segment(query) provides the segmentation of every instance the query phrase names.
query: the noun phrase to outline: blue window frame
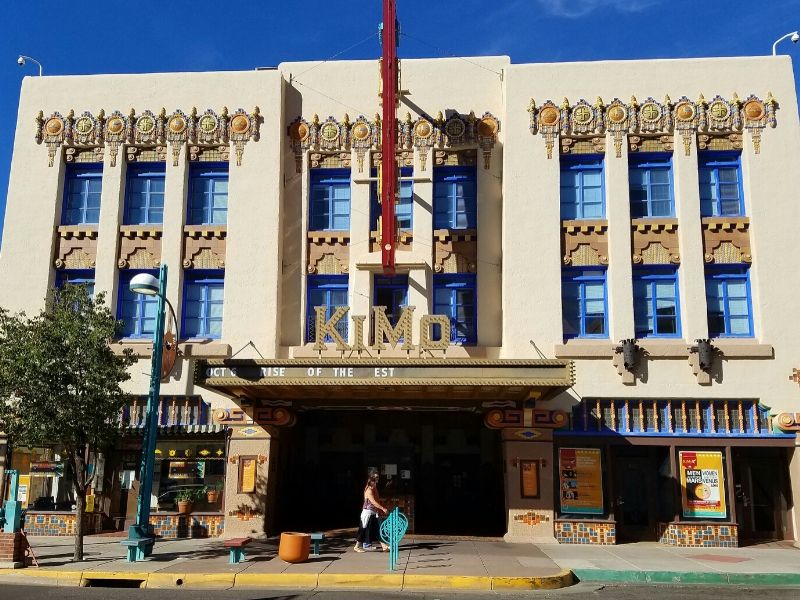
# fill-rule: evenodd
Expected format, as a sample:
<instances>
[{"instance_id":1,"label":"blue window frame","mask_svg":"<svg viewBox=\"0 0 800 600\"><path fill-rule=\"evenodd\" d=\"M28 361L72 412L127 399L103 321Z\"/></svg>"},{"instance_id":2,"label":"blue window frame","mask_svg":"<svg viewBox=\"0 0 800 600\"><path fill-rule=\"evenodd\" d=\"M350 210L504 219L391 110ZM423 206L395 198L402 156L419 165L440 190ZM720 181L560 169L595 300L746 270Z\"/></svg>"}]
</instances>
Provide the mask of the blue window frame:
<instances>
[{"instance_id":1,"label":"blue window frame","mask_svg":"<svg viewBox=\"0 0 800 600\"><path fill-rule=\"evenodd\" d=\"M316 275L307 277L307 291L306 296L307 300L306 311L307 320L306 337L306 342L314 342L316 338L316 306L326 306L326 319L330 319L338 306L348 306L348 275ZM340 335L347 340L347 319L343 318L338 323L336 328ZM326 336L325 342L331 342L330 336Z\"/></svg>"},{"instance_id":2,"label":"blue window frame","mask_svg":"<svg viewBox=\"0 0 800 600\"><path fill-rule=\"evenodd\" d=\"M677 270L671 267L660 269L635 269L633 277L634 307L635 333L637 338L646 337L680 337L681 330Z\"/></svg>"},{"instance_id":3,"label":"blue window frame","mask_svg":"<svg viewBox=\"0 0 800 600\"><path fill-rule=\"evenodd\" d=\"M434 223L434 229L472 229L476 227L477 188L476 183L476 170L474 166L469 167L460 166L456 167L434 167L433 195Z\"/></svg>"},{"instance_id":4,"label":"blue window frame","mask_svg":"<svg viewBox=\"0 0 800 600\"><path fill-rule=\"evenodd\" d=\"M706 291L709 337L753 337L753 331L752 304L748 268L743 266L720 267L706 270Z\"/></svg>"},{"instance_id":5,"label":"blue window frame","mask_svg":"<svg viewBox=\"0 0 800 600\"><path fill-rule=\"evenodd\" d=\"M82 285L86 286L87 292L90 297L94 297L95 275L94 270L81 270L71 269L57 272L56 284L59 289L67 285Z\"/></svg>"},{"instance_id":6,"label":"blue window frame","mask_svg":"<svg viewBox=\"0 0 800 600\"><path fill-rule=\"evenodd\" d=\"M608 338L608 320L606 274L606 269L565 269L562 274L562 306L564 337L568 339L577 337L586 338Z\"/></svg>"},{"instance_id":7,"label":"blue window frame","mask_svg":"<svg viewBox=\"0 0 800 600\"><path fill-rule=\"evenodd\" d=\"M164 193L165 189L165 168L164 163L142 163L128 165L126 191L125 214L125 225L136 225L163 224Z\"/></svg>"},{"instance_id":8,"label":"blue window frame","mask_svg":"<svg viewBox=\"0 0 800 600\"><path fill-rule=\"evenodd\" d=\"M120 273L119 282L118 319L123 322L123 336L131 338L153 338L157 316L157 296L134 293L129 288L131 278L140 273L148 273L158 278L158 272L153 270L144 271L125 271Z\"/></svg>"},{"instance_id":9,"label":"blue window frame","mask_svg":"<svg viewBox=\"0 0 800 600\"><path fill-rule=\"evenodd\" d=\"M477 340L477 303L476 280L475 276L470 274L462 274L460 275L434 275L433 281L434 301L433 314L449 316L451 324L451 342L467 345L475 344ZM440 333L436 330L433 335L438 339Z\"/></svg>"},{"instance_id":10,"label":"blue window frame","mask_svg":"<svg viewBox=\"0 0 800 600\"><path fill-rule=\"evenodd\" d=\"M733 152L701 151L699 155L699 179L701 210L701 216L705 217L720 216L744 216L743 191L741 169L741 152Z\"/></svg>"},{"instance_id":11,"label":"blue window frame","mask_svg":"<svg viewBox=\"0 0 800 600\"><path fill-rule=\"evenodd\" d=\"M407 306L408 284L408 276L400 276L388 277L376 275L374 279L374 306L385 306L387 317L390 323L394 326L402 313L403 308Z\"/></svg>"},{"instance_id":12,"label":"blue window frame","mask_svg":"<svg viewBox=\"0 0 800 600\"><path fill-rule=\"evenodd\" d=\"M220 339L222 332L224 289L224 271L198 271L186 276L184 283L184 288L182 318L182 338L199 338Z\"/></svg>"},{"instance_id":13,"label":"blue window frame","mask_svg":"<svg viewBox=\"0 0 800 600\"><path fill-rule=\"evenodd\" d=\"M629 181L632 218L667 217L674 217L674 204L672 182L672 167L670 154L643 154L629 156Z\"/></svg>"},{"instance_id":14,"label":"blue window frame","mask_svg":"<svg viewBox=\"0 0 800 600\"><path fill-rule=\"evenodd\" d=\"M395 206L395 211L398 229L411 230L413 226L413 181L401 181L400 185L398 201ZM371 195L371 227L373 231L378 230L378 218L381 214L381 207L378 196L377 184L373 183L370 187ZM408 167L403 167L400 171L401 177L411 177L413 172L412 168ZM372 177L377 177L377 172L374 168L371 172Z\"/></svg>"},{"instance_id":15,"label":"blue window frame","mask_svg":"<svg viewBox=\"0 0 800 600\"><path fill-rule=\"evenodd\" d=\"M189 212L188 225L224 225L227 221L228 197L228 165L224 163L193 163L190 172L189 201Z\"/></svg>"},{"instance_id":16,"label":"blue window frame","mask_svg":"<svg viewBox=\"0 0 800 600\"><path fill-rule=\"evenodd\" d=\"M605 217L603 156L595 155L577 155L561 158L560 196L561 202L561 216L562 220L579 219L601 219Z\"/></svg>"},{"instance_id":17,"label":"blue window frame","mask_svg":"<svg viewBox=\"0 0 800 600\"><path fill-rule=\"evenodd\" d=\"M350 230L350 206L351 194L350 169L316 169L311 171L309 229L313 231L323 231L327 230L340 231Z\"/></svg>"},{"instance_id":18,"label":"blue window frame","mask_svg":"<svg viewBox=\"0 0 800 600\"><path fill-rule=\"evenodd\" d=\"M62 215L62 225L98 224L101 198L102 180L102 165L68 164L66 169L64 191L64 203Z\"/></svg>"}]
</instances>

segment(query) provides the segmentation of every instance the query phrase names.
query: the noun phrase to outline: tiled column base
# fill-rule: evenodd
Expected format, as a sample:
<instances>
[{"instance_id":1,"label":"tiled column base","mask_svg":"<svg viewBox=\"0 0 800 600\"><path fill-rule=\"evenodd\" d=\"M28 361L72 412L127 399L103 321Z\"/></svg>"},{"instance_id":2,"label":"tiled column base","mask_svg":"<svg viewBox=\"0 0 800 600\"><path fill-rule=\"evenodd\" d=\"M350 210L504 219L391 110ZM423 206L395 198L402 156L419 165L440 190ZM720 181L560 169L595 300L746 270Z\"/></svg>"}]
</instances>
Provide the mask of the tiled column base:
<instances>
[{"instance_id":1,"label":"tiled column base","mask_svg":"<svg viewBox=\"0 0 800 600\"><path fill-rule=\"evenodd\" d=\"M28 511L25 516L24 527L26 534L30 536L75 536L77 519L74 512L36 512ZM102 513L86 513L84 517L84 534L89 535L102 532Z\"/></svg>"},{"instance_id":2,"label":"tiled column base","mask_svg":"<svg viewBox=\"0 0 800 600\"><path fill-rule=\"evenodd\" d=\"M221 536L224 530L224 517L220 514L212 514L208 515L200 514L156 514L150 515L150 523L157 537L168 539L203 538Z\"/></svg>"},{"instance_id":3,"label":"tiled column base","mask_svg":"<svg viewBox=\"0 0 800 600\"><path fill-rule=\"evenodd\" d=\"M0 532L0 563L11 564L18 566L24 565L24 547L22 533L8 533Z\"/></svg>"},{"instance_id":4,"label":"tiled column base","mask_svg":"<svg viewBox=\"0 0 800 600\"><path fill-rule=\"evenodd\" d=\"M568 544L579 544L612 545L616 544L616 524L613 522L603 522L587 520L557 520L555 523L555 537L559 543Z\"/></svg>"},{"instance_id":5,"label":"tiled column base","mask_svg":"<svg viewBox=\"0 0 800 600\"><path fill-rule=\"evenodd\" d=\"M710 524L688 523L659 523L659 542L667 545L685 547L738 547L738 526L734 524Z\"/></svg>"}]
</instances>

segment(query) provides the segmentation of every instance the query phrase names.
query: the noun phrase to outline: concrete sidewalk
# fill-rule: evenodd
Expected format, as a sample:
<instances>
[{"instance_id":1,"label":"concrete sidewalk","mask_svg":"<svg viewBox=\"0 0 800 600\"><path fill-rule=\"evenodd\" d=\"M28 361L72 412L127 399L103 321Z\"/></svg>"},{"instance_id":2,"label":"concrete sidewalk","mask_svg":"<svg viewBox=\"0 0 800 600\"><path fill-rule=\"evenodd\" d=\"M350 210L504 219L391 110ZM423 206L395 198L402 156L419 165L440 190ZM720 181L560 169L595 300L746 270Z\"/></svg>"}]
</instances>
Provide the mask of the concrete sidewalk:
<instances>
[{"instance_id":1,"label":"concrete sidewalk","mask_svg":"<svg viewBox=\"0 0 800 600\"><path fill-rule=\"evenodd\" d=\"M397 571L388 572L388 553L354 553L350 537L332 537L323 544L321 555L301 564L290 565L277 558L277 539L256 540L247 548L248 561L235 565L228 564L228 553L219 540L167 540L157 542L152 558L142 562L126 563L120 537L90 536L85 539L85 562L71 563L73 538L53 537L30 538L41 567L0 571L0 580L10 582L41 582L59 585L101 585L113 580L154 588L259 588L290 587L298 589L375 587L389 590L418 589L455 589L488 590L554 589L570 585L576 581L613 582L694 583L800 586L800 551L788 545L776 544L734 549L676 548L650 543L607 546L509 544L499 540L474 538L442 538L409 535L403 540Z\"/></svg>"}]
</instances>

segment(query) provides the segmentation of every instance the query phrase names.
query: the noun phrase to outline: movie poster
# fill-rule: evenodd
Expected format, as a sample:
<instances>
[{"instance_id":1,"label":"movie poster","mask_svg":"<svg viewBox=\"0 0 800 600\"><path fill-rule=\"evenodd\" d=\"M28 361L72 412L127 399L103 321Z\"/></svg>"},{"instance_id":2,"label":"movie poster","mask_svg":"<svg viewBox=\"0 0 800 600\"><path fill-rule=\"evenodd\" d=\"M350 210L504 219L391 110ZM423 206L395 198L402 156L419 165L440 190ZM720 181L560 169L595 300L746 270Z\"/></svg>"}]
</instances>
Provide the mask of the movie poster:
<instances>
[{"instance_id":1,"label":"movie poster","mask_svg":"<svg viewBox=\"0 0 800 600\"><path fill-rule=\"evenodd\" d=\"M603 514L602 466L600 449L584 448L559 448L559 491L561 510L564 513L591 514Z\"/></svg>"},{"instance_id":2,"label":"movie poster","mask_svg":"<svg viewBox=\"0 0 800 600\"><path fill-rule=\"evenodd\" d=\"M679 457L683 516L718 519L725 519L727 514L725 499L722 453L718 451L679 451Z\"/></svg>"}]
</instances>

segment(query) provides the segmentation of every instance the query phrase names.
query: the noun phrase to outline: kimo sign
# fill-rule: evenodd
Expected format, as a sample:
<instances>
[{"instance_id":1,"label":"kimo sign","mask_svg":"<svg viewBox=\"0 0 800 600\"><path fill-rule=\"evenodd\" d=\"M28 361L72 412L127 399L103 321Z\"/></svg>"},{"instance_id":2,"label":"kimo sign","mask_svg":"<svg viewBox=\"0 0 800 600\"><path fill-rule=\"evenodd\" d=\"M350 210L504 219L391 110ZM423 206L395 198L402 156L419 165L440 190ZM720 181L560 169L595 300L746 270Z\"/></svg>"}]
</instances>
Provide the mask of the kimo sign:
<instances>
[{"instance_id":1,"label":"kimo sign","mask_svg":"<svg viewBox=\"0 0 800 600\"><path fill-rule=\"evenodd\" d=\"M326 318L328 306L315 306L316 329L314 350L323 351L328 349L327 338L336 344L336 349L342 351L365 351L369 348L365 343L364 327L366 315L351 315L353 327L353 343L349 345L336 327L349 311L349 306L337 307L329 319ZM404 308L396 325L392 326L386 314L386 307L376 306L372 308L373 314L374 333L370 349L383 351L386 347L384 340L394 349L399 343L402 350L414 350L416 346L412 343L414 306L408 306ZM449 317L444 315L424 315L418 320L421 328L420 345L421 350L446 350L450 345L451 326ZM434 330L439 334L434 338Z\"/></svg>"}]
</instances>

